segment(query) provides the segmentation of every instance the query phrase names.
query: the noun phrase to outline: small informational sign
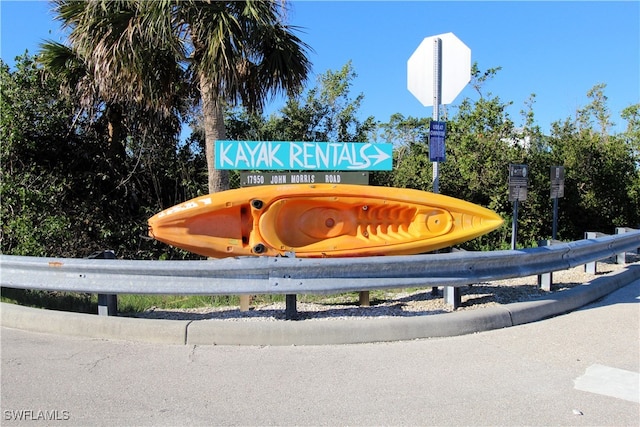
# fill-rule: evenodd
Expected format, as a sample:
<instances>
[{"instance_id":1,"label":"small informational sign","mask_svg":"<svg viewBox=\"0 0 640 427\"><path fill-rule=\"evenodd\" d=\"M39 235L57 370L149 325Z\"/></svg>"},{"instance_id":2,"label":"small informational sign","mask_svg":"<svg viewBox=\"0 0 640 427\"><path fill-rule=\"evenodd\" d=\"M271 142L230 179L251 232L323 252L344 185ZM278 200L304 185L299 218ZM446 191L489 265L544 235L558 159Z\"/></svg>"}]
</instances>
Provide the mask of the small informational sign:
<instances>
[{"instance_id":1,"label":"small informational sign","mask_svg":"<svg viewBox=\"0 0 640 427\"><path fill-rule=\"evenodd\" d=\"M430 121L429 146L430 162L444 162L446 159L445 147L446 131L446 122L442 121Z\"/></svg>"},{"instance_id":2,"label":"small informational sign","mask_svg":"<svg viewBox=\"0 0 640 427\"><path fill-rule=\"evenodd\" d=\"M551 185L550 196L552 199L564 197L564 166L552 166L550 169L550 179Z\"/></svg>"},{"instance_id":3,"label":"small informational sign","mask_svg":"<svg viewBox=\"0 0 640 427\"><path fill-rule=\"evenodd\" d=\"M368 185L369 181L369 172L293 172L280 173L272 172L243 172L240 173L242 187L269 185L296 184L315 184L319 183L342 184L349 184Z\"/></svg>"},{"instance_id":4,"label":"small informational sign","mask_svg":"<svg viewBox=\"0 0 640 427\"><path fill-rule=\"evenodd\" d=\"M527 165L519 164L509 164L509 201L523 201L527 199L528 176L528 169Z\"/></svg>"},{"instance_id":5,"label":"small informational sign","mask_svg":"<svg viewBox=\"0 0 640 427\"><path fill-rule=\"evenodd\" d=\"M260 141L227 141L221 140L215 142L215 165L216 169L239 170L306 170L329 171L369 171L392 170L393 163L392 156L392 143L350 143L304 142Z\"/></svg>"}]
</instances>

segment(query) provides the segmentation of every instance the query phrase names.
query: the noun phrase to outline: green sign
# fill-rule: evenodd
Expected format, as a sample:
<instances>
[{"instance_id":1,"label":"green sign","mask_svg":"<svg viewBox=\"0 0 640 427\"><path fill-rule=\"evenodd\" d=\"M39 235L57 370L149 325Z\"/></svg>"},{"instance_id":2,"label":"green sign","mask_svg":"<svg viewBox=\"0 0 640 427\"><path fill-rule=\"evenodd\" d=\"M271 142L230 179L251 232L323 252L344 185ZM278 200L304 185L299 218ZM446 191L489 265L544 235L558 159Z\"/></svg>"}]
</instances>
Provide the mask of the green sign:
<instances>
[{"instance_id":1,"label":"green sign","mask_svg":"<svg viewBox=\"0 0 640 427\"><path fill-rule=\"evenodd\" d=\"M244 187L266 185L299 184L315 184L319 183L342 184L352 184L367 185L369 182L369 172L364 171L362 172L287 172L277 173L267 172L241 172L241 186Z\"/></svg>"}]
</instances>

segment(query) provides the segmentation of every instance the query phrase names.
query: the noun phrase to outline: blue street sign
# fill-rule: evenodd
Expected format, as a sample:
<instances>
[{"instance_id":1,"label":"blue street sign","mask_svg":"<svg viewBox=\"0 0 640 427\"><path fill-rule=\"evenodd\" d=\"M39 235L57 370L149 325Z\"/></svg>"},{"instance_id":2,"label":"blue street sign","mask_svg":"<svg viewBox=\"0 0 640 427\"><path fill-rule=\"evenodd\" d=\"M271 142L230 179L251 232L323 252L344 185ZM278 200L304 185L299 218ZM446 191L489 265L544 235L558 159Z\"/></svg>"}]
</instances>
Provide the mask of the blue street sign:
<instances>
[{"instance_id":1,"label":"blue street sign","mask_svg":"<svg viewBox=\"0 0 640 427\"><path fill-rule=\"evenodd\" d=\"M429 154L431 162L444 162L446 159L445 147L446 131L446 122L442 121L430 121L429 146Z\"/></svg>"},{"instance_id":2,"label":"blue street sign","mask_svg":"<svg viewBox=\"0 0 640 427\"><path fill-rule=\"evenodd\" d=\"M226 141L222 140L215 143L215 168L220 169L243 170L293 170L346 171L350 170L359 171L392 170L392 143L350 143L304 142L260 141Z\"/></svg>"}]
</instances>

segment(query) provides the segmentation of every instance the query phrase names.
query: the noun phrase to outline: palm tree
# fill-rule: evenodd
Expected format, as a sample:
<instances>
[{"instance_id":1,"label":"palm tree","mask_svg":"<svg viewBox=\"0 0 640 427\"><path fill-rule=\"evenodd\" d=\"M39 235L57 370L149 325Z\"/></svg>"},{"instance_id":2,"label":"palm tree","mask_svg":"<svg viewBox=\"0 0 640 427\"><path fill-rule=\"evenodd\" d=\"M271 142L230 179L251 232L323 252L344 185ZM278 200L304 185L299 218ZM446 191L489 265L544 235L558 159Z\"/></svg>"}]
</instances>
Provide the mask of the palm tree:
<instances>
[{"instance_id":1,"label":"palm tree","mask_svg":"<svg viewBox=\"0 0 640 427\"><path fill-rule=\"evenodd\" d=\"M179 94L181 88L179 84L183 71L169 49L158 48L156 42L161 40L147 40L142 38L145 34L139 31L142 17L135 3L127 1L113 2L54 0L55 9L64 27L70 30L69 36L70 46L50 41L42 43L39 59L48 71L57 75L64 83L63 90L77 101L81 114L98 115L106 122L111 160L120 161L124 158L126 137L125 120L134 111L142 125L135 125L139 129L147 130L166 125L168 118L180 116L182 105Z\"/></svg>"},{"instance_id":2,"label":"palm tree","mask_svg":"<svg viewBox=\"0 0 640 427\"><path fill-rule=\"evenodd\" d=\"M37 61L44 65L46 72L45 76L55 76L61 83L60 89L63 95L73 102L78 110L76 114L77 118L86 115L93 119L100 114L106 122L108 141L108 157L112 164L117 164L123 160L125 155L124 141L126 137L124 130L124 114L122 105L117 102L104 102L97 91L97 88L92 79L92 74L83 58L72 47L53 41L46 41L40 45L40 51Z\"/></svg>"},{"instance_id":3,"label":"palm tree","mask_svg":"<svg viewBox=\"0 0 640 427\"><path fill-rule=\"evenodd\" d=\"M70 43L89 64L99 93L107 100L143 102L151 110L167 114L186 84L191 90L190 94L201 109L204 122L209 192L216 192L228 188L228 174L215 168L214 141L226 138L223 114L225 107L241 104L249 110L260 110L269 96L283 91L291 95L298 93L309 72L310 64L306 56L307 45L294 34L295 28L284 24L285 4L280 0L227 1L167 0L150 1L140 0L109 1L105 0L76 1L72 0L54 0L55 9L64 26L70 30Z\"/></svg>"}]
</instances>

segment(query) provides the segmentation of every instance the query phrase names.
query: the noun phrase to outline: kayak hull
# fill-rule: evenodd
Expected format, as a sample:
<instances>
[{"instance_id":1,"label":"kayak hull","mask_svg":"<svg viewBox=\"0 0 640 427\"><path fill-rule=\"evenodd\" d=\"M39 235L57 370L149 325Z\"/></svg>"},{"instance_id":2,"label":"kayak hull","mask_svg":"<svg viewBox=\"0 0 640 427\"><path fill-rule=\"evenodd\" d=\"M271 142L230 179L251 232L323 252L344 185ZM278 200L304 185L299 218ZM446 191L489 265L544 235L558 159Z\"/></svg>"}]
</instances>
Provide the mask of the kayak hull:
<instances>
[{"instance_id":1,"label":"kayak hull","mask_svg":"<svg viewBox=\"0 0 640 427\"><path fill-rule=\"evenodd\" d=\"M322 257L400 255L423 253L440 249L470 240L496 229L503 223L503 219L492 211L478 205L444 195L409 189L339 184L298 184L253 187L231 190L199 197L160 212L149 219L149 235L158 240L200 255L217 258L249 255L276 256L293 252L298 257Z\"/></svg>"}]
</instances>

